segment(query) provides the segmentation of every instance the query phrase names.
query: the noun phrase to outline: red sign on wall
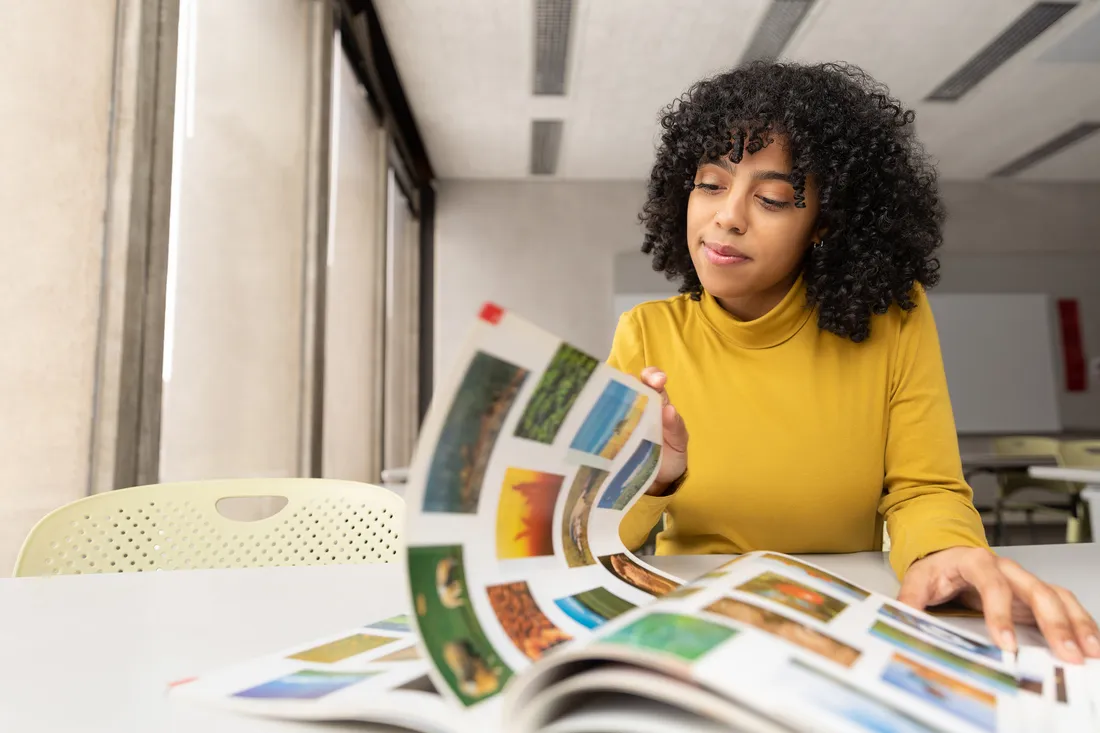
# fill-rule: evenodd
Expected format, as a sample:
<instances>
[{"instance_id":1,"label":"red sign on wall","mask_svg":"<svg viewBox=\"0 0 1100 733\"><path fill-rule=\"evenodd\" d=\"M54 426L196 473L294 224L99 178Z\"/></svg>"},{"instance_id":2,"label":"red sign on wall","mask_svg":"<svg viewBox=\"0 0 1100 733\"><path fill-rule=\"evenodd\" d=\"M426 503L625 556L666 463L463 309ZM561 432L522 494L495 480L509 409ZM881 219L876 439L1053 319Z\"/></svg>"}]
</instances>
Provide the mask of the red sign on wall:
<instances>
[{"instance_id":1,"label":"red sign on wall","mask_svg":"<svg viewBox=\"0 0 1100 733\"><path fill-rule=\"evenodd\" d=\"M1078 302L1074 299L1059 299L1058 306L1065 373L1066 389L1072 392L1083 391L1087 389L1087 370L1081 334L1079 309Z\"/></svg>"}]
</instances>

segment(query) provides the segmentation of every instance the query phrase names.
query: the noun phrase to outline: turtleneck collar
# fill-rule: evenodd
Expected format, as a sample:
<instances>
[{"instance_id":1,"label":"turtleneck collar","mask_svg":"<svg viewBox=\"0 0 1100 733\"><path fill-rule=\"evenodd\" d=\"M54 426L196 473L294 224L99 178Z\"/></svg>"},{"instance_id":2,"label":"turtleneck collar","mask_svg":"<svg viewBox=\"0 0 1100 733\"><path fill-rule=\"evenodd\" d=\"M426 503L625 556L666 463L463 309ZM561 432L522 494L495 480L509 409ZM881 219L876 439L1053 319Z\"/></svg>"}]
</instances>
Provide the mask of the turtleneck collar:
<instances>
[{"instance_id":1,"label":"turtleneck collar","mask_svg":"<svg viewBox=\"0 0 1100 733\"><path fill-rule=\"evenodd\" d=\"M750 321L740 320L725 310L713 295L704 290L701 300L702 313L710 325L723 337L738 347L750 349L762 349L777 346L792 338L808 321L813 311L807 307L805 284L801 274L781 302L765 315Z\"/></svg>"}]
</instances>

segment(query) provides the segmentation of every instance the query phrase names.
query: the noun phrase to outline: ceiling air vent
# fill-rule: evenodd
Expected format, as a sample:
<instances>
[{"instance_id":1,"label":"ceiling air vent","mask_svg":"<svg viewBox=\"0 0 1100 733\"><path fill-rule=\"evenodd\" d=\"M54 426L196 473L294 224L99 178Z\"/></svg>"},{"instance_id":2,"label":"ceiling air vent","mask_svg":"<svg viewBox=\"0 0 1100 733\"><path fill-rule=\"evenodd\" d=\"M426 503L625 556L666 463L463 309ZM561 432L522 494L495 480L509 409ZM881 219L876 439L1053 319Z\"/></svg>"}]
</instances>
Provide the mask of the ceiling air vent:
<instances>
[{"instance_id":1,"label":"ceiling air vent","mask_svg":"<svg viewBox=\"0 0 1100 733\"><path fill-rule=\"evenodd\" d=\"M563 127L563 120L533 120L532 125L532 133L530 171L532 175L553 175L557 170Z\"/></svg>"},{"instance_id":2,"label":"ceiling air vent","mask_svg":"<svg viewBox=\"0 0 1100 733\"><path fill-rule=\"evenodd\" d=\"M991 174L994 177L1007 177L1012 176L1058 153L1066 148L1083 140L1100 129L1100 122L1084 122L1056 136L1050 140L1016 159Z\"/></svg>"},{"instance_id":3,"label":"ceiling air vent","mask_svg":"<svg viewBox=\"0 0 1100 733\"><path fill-rule=\"evenodd\" d=\"M772 0L764 18L751 40L747 49L741 59L742 64L757 60L772 60L778 58L815 0Z\"/></svg>"},{"instance_id":4,"label":"ceiling air vent","mask_svg":"<svg viewBox=\"0 0 1100 733\"><path fill-rule=\"evenodd\" d=\"M1041 2L1033 5L1010 26L940 85L927 97L927 101L956 101L1035 39L1076 6L1076 2Z\"/></svg>"},{"instance_id":5,"label":"ceiling air vent","mask_svg":"<svg viewBox=\"0 0 1100 733\"><path fill-rule=\"evenodd\" d=\"M535 0L535 68L533 91L534 95L564 95L567 61L573 4L572 0Z\"/></svg>"}]
</instances>

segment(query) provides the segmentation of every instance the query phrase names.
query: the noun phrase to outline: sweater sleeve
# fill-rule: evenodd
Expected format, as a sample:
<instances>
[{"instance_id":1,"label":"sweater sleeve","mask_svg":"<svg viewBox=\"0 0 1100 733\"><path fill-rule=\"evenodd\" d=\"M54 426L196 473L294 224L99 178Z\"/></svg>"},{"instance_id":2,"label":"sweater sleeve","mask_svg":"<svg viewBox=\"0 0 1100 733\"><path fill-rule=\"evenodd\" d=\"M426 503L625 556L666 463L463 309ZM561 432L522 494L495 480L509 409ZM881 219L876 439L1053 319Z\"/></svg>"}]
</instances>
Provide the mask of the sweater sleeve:
<instances>
[{"instance_id":1,"label":"sweater sleeve","mask_svg":"<svg viewBox=\"0 0 1100 733\"><path fill-rule=\"evenodd\" d=\"M885 457L885 492L880 505L891 539L890 562L898 578L902 578L912 563L934 552L956 546L988 547L982 522L973 504L973 493L963 476L957 436L934 318L923 290L919 286L914 295L915 309L903 315L892 378Z\"/></svg>"},{"instance_id":2,"label":"sweater sleeve","mask_svg":"<svg viewBox=\"0 0 1100 733\"><path fill-rule=\"evenodd\" d=\"M609 366L635 377L639 377L646 364L643 335L633 310L629 311L621 316L616 329L610 354L607 362ZM642 494L632 506L621 521L619 529L620 538L628 549L635 550L643 544L671 501L672 495L657 497Z\"/></svg>"}]
</instances>

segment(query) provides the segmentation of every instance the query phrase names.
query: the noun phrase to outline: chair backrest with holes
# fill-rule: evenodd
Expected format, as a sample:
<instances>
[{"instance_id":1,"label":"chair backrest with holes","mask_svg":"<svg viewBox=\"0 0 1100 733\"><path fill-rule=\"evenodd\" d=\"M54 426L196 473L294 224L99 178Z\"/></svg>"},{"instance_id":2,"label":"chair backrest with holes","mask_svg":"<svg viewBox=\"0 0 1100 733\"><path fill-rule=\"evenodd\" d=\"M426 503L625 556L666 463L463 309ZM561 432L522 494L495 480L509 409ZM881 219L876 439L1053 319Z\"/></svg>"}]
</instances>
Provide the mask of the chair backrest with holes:
<instances>
[{"instance_id":1,"label":"chair backrest with holes","mask_svg":"<svg viewBox=\"0 0 1100 733\"><path fill-rule=\"evenodd\" d=\"M993 444L995 452L1002 455L1021 455L1054 456L1058 455L1060 444L1057 439L1043 436L1031 436L1015 435L1013 436L1005 436L994 439Z\"/></svg>"},{"instance_id":2,"label":"chair backrest with holes","mask_svg":"<svg viewBox=\"0 0 1100 733\"><path fill-rule=\"evenodd\" d=\"M14 575L20 576L213 568L232 568L332 564L381 563L394 560L402 547L401 533L404 522L404 502L398 495L381 487L348 481L317 479L233 479L162 484L122 489L81 499L46 515L30 532L17 559ZM287 504L274 514L252 522L229 519L217 510L220 500L246 498L284 498Z\"/></svg>"},{"instance_id":3,"label":"chair backrest with holes","mask_svg":"<svg viewBox=\"0 0 1100 733\"><path fill-rule=\"evenodd\" d=\"M1079 439L1063 441L1061 448L1062 465L1069 467L1092 468L1100 468L1100 439Z\"/></svg>"}]
</instances>

